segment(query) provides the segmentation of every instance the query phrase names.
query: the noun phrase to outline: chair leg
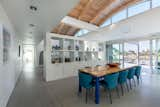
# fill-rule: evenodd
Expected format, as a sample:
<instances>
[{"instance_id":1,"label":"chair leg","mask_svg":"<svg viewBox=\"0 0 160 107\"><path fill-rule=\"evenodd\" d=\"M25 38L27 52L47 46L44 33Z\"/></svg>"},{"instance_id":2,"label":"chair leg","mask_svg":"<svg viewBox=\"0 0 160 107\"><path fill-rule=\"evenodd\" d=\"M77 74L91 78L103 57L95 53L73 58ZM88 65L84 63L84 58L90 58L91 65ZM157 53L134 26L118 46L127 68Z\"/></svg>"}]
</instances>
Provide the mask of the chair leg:
<instances>
[{"instance_id":1,"label":"chair leg","mask_svg":"<svg viewBox=\"0 0 160 107\"><path fill-rule=\"evenodd\" d=\"M121 86L122 97L124 94L123 85L121 83L120 87Z\"/></svg>"},{"instance_id":2,"label":"chair leg","mask_svg":"<svg viewBox=\"0 0 160 107\"><path fill-rule=\"evenodd\" d=\"M134 76L133 79L135 88L136 86L136 82Z\"/></svg>"},{"instance_id":3,"label":"chair leg","mask_svg":"<svg viewBox=\"0 0 160 107\"><path fill-rule=\"evenodd\" d=\"M131 78L130 80L129 78L130 89L132 90Z\"/></svg>"},{"instance_id":4,"label":"chair leg","mask_svg":"<svg viewBox=\"0 0 160 107\"><path fill-rule=\"evenodd\" d=\"M120 98L118 86L116 88L118 98Z\"/></svg>"},{"instance_id":5,"label":"chair leg","mask_svg":"<svg viewBox=\"0 0 160 107\"><path fill-rule=\"evenodd\" d=\"M140 78L142 84L142 76L140 74Z\"/></svg>"},{"instance_id":6,"label":"chair leg","mask_svg":"<svg viewBox=\"0 0 160 107\"><path fill-rule=\"evenodd\" d=\"M127 91L129 92L129 87L127 81L126 82Z\"/></svg>"},{"instance_id":7,"label":"chair leg","mask_svg":"<svg viewBox=\"0 0 160 107\"><path fill-rule=\"evenodd\" d=\"M88 97L88 89L86 89L86 103L87 105Z\"/></svg>"},{"instance_id":8,"label":"chair leg","mask_svg":"<svg viewBox=\"0 0 160 107\"><path fill-rule=\"evenodd\" d=\"M112 103L112 98L111 91L112 90L108 89L109 94L109 98L111 105Z\"/></svg>"},{"instance_id":9,"label":"chair leg","mask_svg":"<svg viewBox=\"0 0 160 107\"><path fill-rule=\"evenodd\" d=\"M137 83L139 86L139 83L140 77L137 77Z\"/></svg>"}]
</instances>

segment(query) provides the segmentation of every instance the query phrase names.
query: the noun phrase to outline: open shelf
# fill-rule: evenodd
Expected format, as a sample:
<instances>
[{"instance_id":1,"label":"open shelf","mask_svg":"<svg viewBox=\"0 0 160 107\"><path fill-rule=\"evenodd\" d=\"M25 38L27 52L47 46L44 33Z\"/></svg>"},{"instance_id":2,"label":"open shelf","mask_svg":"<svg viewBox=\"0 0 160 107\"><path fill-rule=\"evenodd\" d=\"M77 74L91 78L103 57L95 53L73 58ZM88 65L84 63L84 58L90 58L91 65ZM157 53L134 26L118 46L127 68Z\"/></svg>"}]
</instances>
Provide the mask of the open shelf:
<instances>
[{"instance_id":1,"label":"open shelf","mask_svg":"<svg viewBox=\"0 0 160 107\"><path fill-rule=\"evenodd\" d=\"M70 62L74 62L74 52L64 52L64 61L65 63Z\"/></svg>"},{"instance_id":2,"label":"open shelf","mask_svg":"<svg viewBox=\"0 0 160 107\"><path fill-rule=\"evenodd\" d=\"M63 63L63 52L53 51L51 54L51 62L52 64L59 63Z\"/></svg>"},{"instance_id":3,"label":"open shelf","mask_svg":"<svg viewBox=\"0 0 160 107\"><path fill-rule=\"evenodd\" d=\"M102 54L104 49L103 48L103 43L99 43L95 41L89 41L74 39L62 37L51 37L51 47L52 45L51 58L52 58L51 61L53 64L56 63L61 63L78 62L90 61L101 60L102 58Z\"/></svg>"},{"instance_id":4,"label":"open shelf","mask_svg":"<svg viewBox=\"0 0 160 107\"><path fill-rule=\"evenodd\" d=\"M83 52L76 51L75 54L75 61L78 62L85 60L84 59L84 57Z\"/></svg>"},{"instance_id":5,"label":"open shelf","mask_svg":"<svg viewBox=\"0 0 160 107\"><path fill-rule=\"evenodd\" d=\"M66 50L74 50L74 40L72 39L64 39L64 43L63 41L64 45L63 43L64 47L63 49Z\"/></svg>"}]
</instances>

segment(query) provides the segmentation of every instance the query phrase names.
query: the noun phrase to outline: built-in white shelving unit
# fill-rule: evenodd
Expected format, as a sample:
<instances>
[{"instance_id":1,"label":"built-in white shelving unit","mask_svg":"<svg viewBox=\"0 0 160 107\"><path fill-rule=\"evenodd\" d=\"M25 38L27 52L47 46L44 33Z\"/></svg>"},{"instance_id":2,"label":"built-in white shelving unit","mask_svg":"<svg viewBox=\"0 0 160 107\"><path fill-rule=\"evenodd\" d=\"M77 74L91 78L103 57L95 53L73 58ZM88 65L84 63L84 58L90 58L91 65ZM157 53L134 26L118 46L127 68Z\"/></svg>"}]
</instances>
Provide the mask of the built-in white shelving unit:
<instances>
[{"instance_id":1,"label":"built-in white shelving unit","mask_svg":"<svg viewBox=\"0 0 160 107\"><path fill-rule=\"evenodd\" d=\"M102 53L104 48L103 49L103 44L96 41L90 41L80 40L73 38L72 39L70 38L59 37L55 36L57 37L52 37L50 38L52 42L51 43L52 48L51 55L51 60L52 64L59 63L76 62L98 60L102 60L103 56L104 55L100 53Z\"/></svg>"},{"instance_id":2,"label":"built-in white shelving unit","mask_svg":"<svg viewBox=\"0 0 160 107\"><path fill-rule=\"evenodd\" d=\"M56 34L52 33L47 33L45 40L45 63L45 72L44 74L46 78L46 81L55 80L68 77L77 75L78 71L77 73L78 69L79 69L86 66L91 66L102 65L106 63L105 59L105 43L97 41L91 41L83 39L77 37L73 37L69 36Z\"/></svg>"}]
</instances>

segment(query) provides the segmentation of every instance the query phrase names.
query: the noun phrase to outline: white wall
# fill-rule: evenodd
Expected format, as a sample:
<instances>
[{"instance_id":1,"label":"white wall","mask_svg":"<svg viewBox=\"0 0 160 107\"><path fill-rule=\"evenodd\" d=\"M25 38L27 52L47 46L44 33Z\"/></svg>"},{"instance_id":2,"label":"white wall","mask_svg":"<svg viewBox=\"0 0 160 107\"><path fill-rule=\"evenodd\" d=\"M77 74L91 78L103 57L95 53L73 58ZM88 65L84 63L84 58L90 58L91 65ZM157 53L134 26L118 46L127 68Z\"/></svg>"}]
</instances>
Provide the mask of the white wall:
<instances>
[{"instance_id":1,"label":"white wall","mask_svg":"<svg viewBox=\"0 0 160 107\"><path fill-rule=\"evenodd\" d=\"M11 50L10 57L9 61L5 64L4 65L2 61L3 57L3 49L2 40L4 39L0 38L1 43L0 46L0 107L6 107L6 105L11 94L15 86L17 80L19 76L21 69L21 57L18 57L18 44L22 44L21 43L18 39L17 35L15 35L15 32L13 28L11 23L10 23L9 19L6 14L3 8L0 3L0 29L3 26L10 32L11 36ZM2 37L2 34L0 33L1 34L0 37Z\"/></svg>"},{"instance_id":2,"label":"white wall","mask_svg":"<svg viewBox=\"0 0 160 107\"><path fill-rule=\"evenodd\" d=\"M44 51L44 40L40 40L42 41L36 46L36 66L39 67L39 60L40 52L43 51Z\"/></svg>"},{"instance_id":3,"label":"white wall","mask_svg":"<svg viewBox=\"0 0 160 107\"><path fill-rule=\"evenodd\" d=\"M152 34L159 33L160 33L160 7L152 9L150 11L146 11L146 12L129 18L113 25L101 29L97 32L93 32L89 33L83 37L81 38L84 38L94 40L98 40L107 41L121 39L131 39L139 37L144 37Z\"/></svg>"}]
</instances>

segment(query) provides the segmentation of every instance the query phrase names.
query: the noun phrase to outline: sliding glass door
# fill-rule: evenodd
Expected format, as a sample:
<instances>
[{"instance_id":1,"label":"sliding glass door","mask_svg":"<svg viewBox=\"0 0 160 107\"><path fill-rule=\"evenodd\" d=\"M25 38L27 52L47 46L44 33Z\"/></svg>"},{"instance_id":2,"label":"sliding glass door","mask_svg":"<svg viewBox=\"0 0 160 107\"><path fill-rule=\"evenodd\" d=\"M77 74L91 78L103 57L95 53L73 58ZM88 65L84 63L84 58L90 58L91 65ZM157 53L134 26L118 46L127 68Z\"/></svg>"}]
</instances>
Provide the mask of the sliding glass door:
<instances>
[{"instance_id":1,"label":"sliding glass door","mask_svg":"<svg viewBox=\"0 0 160 107\"><path fill-rule=\"evenodd\" d=\"M113 44L112 47L112 52L113 62L115 63L119 63L120 55L119 56L120 53L119 44Z\"/></svg>"},{"instance_id":2,"label":"sliding glass door","mask_svg":"<svg viewBox=\"0 0 160 107\"><path fill-rule=\"evenodd\" d=\"M132 43L124 43L124 67L126 67L133 66L138 64L138 44L133 42L134 43L130 42Z\"/></svg>"},{"instance_id":3,"label":"sliding glass door","mask_svg":"<svg viewBox=\"0 0 160 107\"><path fill-rule=\"evenodd\" d=\"M112 60L111 62L115 63L116 62L121 64L121 67L127 67L131 66L138 65L138 64L142 66L143 71L148 72L153 72L157 71L157 69L158 65L160 69L160 39L148 39L150 40L135 41L137 42L132 41L119 43L113 44L111 44L111 47L109 52L111 52L110 56ZM159 66L158 64L159 62Z\"/></svg>"},{"instance_id":4,"label":"sliding glass door","mask_svg":"<svg viewBox=\"0 0 160 107\"><path fill-rule=\"evenodd\" d=\"M150 41L148 40L146 41L140 41L139 44L139 63L142 67L144 70L145 71L151 70L150 69L150 52L151 54L150 47Z\"/></svg>"}]
</instances>

